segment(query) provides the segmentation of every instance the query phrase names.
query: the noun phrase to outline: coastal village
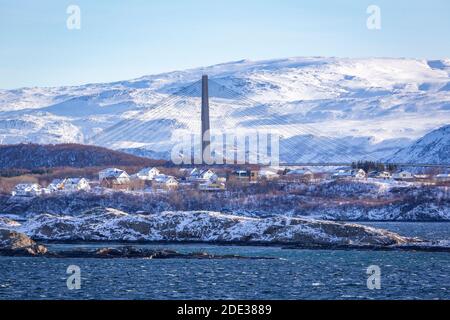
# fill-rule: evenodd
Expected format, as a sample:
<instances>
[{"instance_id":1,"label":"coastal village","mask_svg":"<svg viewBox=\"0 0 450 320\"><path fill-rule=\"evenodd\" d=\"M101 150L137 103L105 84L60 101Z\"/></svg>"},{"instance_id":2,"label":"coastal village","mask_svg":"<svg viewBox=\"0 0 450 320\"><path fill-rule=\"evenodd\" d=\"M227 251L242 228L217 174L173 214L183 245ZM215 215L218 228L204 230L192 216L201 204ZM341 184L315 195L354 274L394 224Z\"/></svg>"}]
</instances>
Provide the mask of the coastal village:
<instances>
[{"instance_id":1,"label":"coastal village","mask_svg":"<svg viewBox=\"0 0 450 320\"><path fill-rule=\"evenodd\" d=\"M326 171L310 168L296 168L292 169L282 168L263 167L255 169L242 169L238 170L205 168L163 168L151 167L142 169L136 173L130 174L120 168L107 168L98 172L98 179L90 179L82 177L61 178L55 179L45 186L37 183L18 183L12 192L12 198L23 199L53 194L83 192L100 193L119 191L124 192L161 193L175 192L181 190L196 190L202 192L225 192L228 185L262 184L269 181L280 184L315 183L338 180L361 182L379 182L395 184L420 184L432 185L441 184L448 185L450 181L450 174L446 173L432 174L416 174L406 170L384 171L366 171L349 167L336 168Z\"/></svg>"}]
</instances>

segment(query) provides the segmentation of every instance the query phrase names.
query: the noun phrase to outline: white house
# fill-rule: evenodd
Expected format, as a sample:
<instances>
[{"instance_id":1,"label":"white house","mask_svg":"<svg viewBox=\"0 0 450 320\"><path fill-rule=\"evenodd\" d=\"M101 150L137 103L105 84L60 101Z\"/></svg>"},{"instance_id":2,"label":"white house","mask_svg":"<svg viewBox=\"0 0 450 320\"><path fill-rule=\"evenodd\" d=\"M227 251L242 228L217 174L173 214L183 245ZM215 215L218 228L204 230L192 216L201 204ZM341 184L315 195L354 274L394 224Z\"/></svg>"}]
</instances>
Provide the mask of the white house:
<instances>
[{"instance_id":1,"label":"white house","mask_svg":"<svg viewBox=\"0 0 450 320\"><path fill-rule=\"evenodd\" d=\"M279 174L273 170L271 169L260 169L258 173L258 176L262 178L264 178L268 180L271 180L279 178Z\"/></svg>"},{"instance_id":2,"label":"white house","mask_svg":"<svg viewBox=\"0 0 450 320\"><path fill-rule=\"evenodd\" d=\"M153 167L154 168L145 168L139 171L136 175L138 179L145 181L151 181L155 178L154 177L160 174L160 172L157 168Z\"/></svg>"},{"instance_id":3,"label":"white house","mask_svg":"<svg viewBox=\"0 0 450 320\"><path fill-rule=\"evenodd\" d=\"M200 174L201 170L197 168L195 168L191 170L188 175L190 177L188 178L194 177L198 177Z\"/></svg>"},{"instance_id":4,"label":"white house","mask_svg":"<svg viewBox=\"0 0 450 320\"><path fill-rule=\"evenodd\" d=\"M437 176L435 177L437 181L444 182L449 182L450 180L450 174L437 174L439 175L435 175Z\"/></svg>"},{"instance_id":5,"label":"white house","mask_svg":"<svg viewBox=\"0 0 450 320\"><path fill-rule=\"evenodd\" d=\"M66 180L64 184L64 191L72 192L83 191L89 191L91 188L88 180L84 178L70 178Z\"/></svg>"},{"instance_id":6,"label":"white house","mask_svg":"<svg viewBox=\"0 0 450 320\"><path fill-rule=\"evenodd\" d=\"M202 172L201 175L200 175L203 180L212 181L216 181L218 178L218 176L214 171L210 170L206 170Z\"/></svg>"},{"instance_id":7,"label":"white house","mask_svg":"<svg viewBox=\"0 0 450 320\"><path fill-rule=\"evenodd\" d=\"M392 177L391 173L387 171L382 171L384 172L380 172L377 178L380 179L386 180L390 180Z\"/></svg>"},{"instance_id":8,"label":"white house","mask_svg":"<svg viewBox=\"0 0 450 320\"><path fill-rule=\"evenodd\" d=\"M66 180L67 179L54 179L47 187L48 191L50 192L54 192L63 191L64 189L64 184Z\"/></svg>"},{"instance_id":9,"label":"white house","mask_svg":"<svg viewBox=\"0 0 450 320\"><path fill-rule=\"evenodd\" d=\"M153 180L152 181L153 187L157 189L173 190L179 187L179 183L173 176L169 176L162 174L155 176Z\"/></svg>"},{"instance_id":10,"label":"white house","mask_svg":"<svg viewBox=\"0 0 450 320\"><path fill-rule=\"evenodd\" d=\"M249 179L250 173L249 171L245 170L238 170L234 172L234 175L239 178L244 179Z\"/></svg>"},{"instance_id":11,"label":"white house","mask_svg":"<svg viewBox=\"0 0 450 320\"><path fill-rule=\"evenodd\" d=\"M101 184L104 180L108 180L111 181L115 184L128 184L130 181L130 176L123 170L115 168L109 168L99 172L99 180Z\"/></svg>"},{"instance_id":12,"label":"white house","mask_svg":"<svg viewBox=\"0 0 450 320\"><path fill-rule=\"evenodd\" d=\"M290 171L285 175L290 176L298 176L303 178L307 178L309 179L313 178L314 175L312 171L308 169L296 169Z\"/></svg>"},{"instance_id":13,"label":"white house","mask_svg":"<svg viewBox=\"0 0 450 320\"><path fill-rule=\"evenodd\" d=\"M397 172L392 175L393 179L398 180L410 180L414 179L414 175L412 173L405 170L401 170L403 171Z\"/></svg>"},{"instance_id":14,"label":"white house","mask_svg":"<svg viewBox=\"0 0 450 320\"><path fill-rule=\"evenodd\" d=\"M357 170L353 170L353 177L357 179L363 179L367 177L366 173L363 169L359 169Z\"/></svg>"},{"instance_id":15,"label":"white house","mask_svg":"<svg viewBox=\"0 0 450 320\"><path fill-rule=\"evenodd\" d=\"M352 179L350 178L357 179L362 179L366 178L366 173L363 169L359 169L347 170L342 169L333 174L333 178L338 179Z\"/></svg>"},{"instance_id":16,"label":"white house","mask_svg":"<svg viewBox=\"0 0 450 320\"><path fill-rule=\"evenodd\" d=\"M19 184L15 186L14 190L12 192L12 196L21 197L33 197L38 196L42 194L42 188L39 184L35 183L22 183L24 184Z\"/></svg>"},{"instance_id":17,"label":"white house","mask_svg":"<svg viewBox=\"0 0 450 320\"><path fill-rule=\"evenodd\" d=\"M195 168L190 173L188 179L189 181L198 182L216 181L218 177L216 173L210 169L202 170Z\"/></svg>"},{"instance_id":18,"label":"white house","mask_svg":"<svg viewBox=\"0 0 450 320\"><path fill-rule=\"evenodd\" d=\"M84 178L69 178L65 179L56 179L54 180L48 185L47 190L50 192L70 192L85 191L89 191L91 188L88 180Z\"/></svg>"}]
</instances>

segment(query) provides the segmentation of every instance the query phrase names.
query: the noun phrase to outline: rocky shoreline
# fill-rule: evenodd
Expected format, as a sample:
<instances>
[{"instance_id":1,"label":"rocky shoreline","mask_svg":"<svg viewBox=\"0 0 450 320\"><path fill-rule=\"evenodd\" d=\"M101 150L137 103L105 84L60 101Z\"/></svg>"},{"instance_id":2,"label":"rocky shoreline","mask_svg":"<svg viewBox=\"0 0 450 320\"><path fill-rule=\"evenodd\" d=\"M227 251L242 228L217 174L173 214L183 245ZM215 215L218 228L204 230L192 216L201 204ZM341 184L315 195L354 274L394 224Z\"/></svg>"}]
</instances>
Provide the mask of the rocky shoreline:
<instances>
[{"instance_id":1,"label":"rocky shoreline","mask_svg":"<svg viewBox=\"0 0 450 320\"><path fill-rule=\"evenodd\" d=\"M135 242L120 246L114 247L102 247L94 249L85 249L75 248L71 250L51 251L45 245L39 244L24 234L4 229L0 229L0 256L15 257L26 257L63 258L104 259L196 259L213 260L232 259L262 260L277 259L272 257L260 257L233 255L232 254L222 255L211 254L206 252L201 252L181 253L177 251L168 249L155 249L141 248L137 247ZM355 245L349 244L345 245L303 244L299 243L290 245L284 245L281 243L259 243L237 242L230 243L208 242L201 242L207 244L234 246L277 246L283 249L310 250L353 250L376 251L406 251L429 252L445 252L450 253L450 244L446 243L420 241L419 239L414 239L411 243L388 245ZM163 242L173 244L200 243L198 242L187 242L180 241L176 242ZM84 244L87 242L79 241L75 244ZM157 244L154 242L145 242L145 244ZM74 243L68 241L58 243Z\"/></svg>"},{"instance_id":2,"label":"rocky shoreline","mask_svg":"<svg viewBox=\"0 0 450 320\"><path fill-rule=\"evenodd\" d=\"M34 257L57 258L72 258L95 259L115 259L119 258L124 259L216 259L248 259L252 260L259 259L275 259L270 257L251 257L236 255L217 255L204 252L181 253L174 250L162 249L154 250L156 249L139 248L131 246L113 247L115 248L107 247L89 250L87 249L77 249L61 251L51 251L45 246L36 242L24 234L8 230L0 229L0 256L17 257Z\"/></svg>"}]
</instances>

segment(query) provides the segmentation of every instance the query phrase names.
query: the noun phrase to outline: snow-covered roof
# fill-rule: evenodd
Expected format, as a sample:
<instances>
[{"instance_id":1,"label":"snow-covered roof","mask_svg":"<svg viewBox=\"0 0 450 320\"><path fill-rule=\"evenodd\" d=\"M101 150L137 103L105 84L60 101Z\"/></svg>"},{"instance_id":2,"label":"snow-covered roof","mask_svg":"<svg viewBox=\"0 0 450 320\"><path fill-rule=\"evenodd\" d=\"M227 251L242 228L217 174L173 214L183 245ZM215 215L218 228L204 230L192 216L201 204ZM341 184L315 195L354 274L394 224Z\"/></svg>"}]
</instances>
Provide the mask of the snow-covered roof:
<instances>
[{"instance_id":1,"label":"snow-covered roof","mask_svg":"<svg viewBox=\"0 0 450 320\"><path fill-rule=\"evenodd\" d=\"M339 171L335 173L334 172L334 176L344 177L345 176L352 176L352 171L350 170L341 170Z\"/></svg>"},{"instance_id":2,"label":"snow-covered roof","mask_svg":"<svg viewBox=\"0 0 450 320\"><path fill-rule=\"evenodd\" d=\"M129 177L127 173L123 170L115 168L108 168L101 171L100 171L99 175L104 178L117 178L121 176L125 176Z\"/></svg>"},{"instance_id":3,"label":"snow-covered roof","mask_svg":"<svg viewBox=\"0 0 450 320\"><path fill-rule=\"evenodd\" d=\"M189 174L191 176L196 176L200 174L200 170L196 168L195 168L191 170Z\"/></svg>"},{"instance_id":4,"label":"snow-covered roof","mask_svg":"<svg viewBox=\"0 0 450 320\"><path fill-rule=\"evenodd\" d=\"M159 173L160 171L155 167L151 167L153 168L145 168L141 169L138 173L138 175L148 175L153 172Z\"/></svg>"},{"instance_id":5,"label":"snow-covered roof","mask_svg":"<svg viewBox=\"0 0 450 320\"><path fill-rule=\"evenodd\" d=\"M278 176L278 173L270 169L262 169L259 171L259 175L264 176Z\"/></svg>"},{"instance_id":6,"label":"snow-covered roof","mask_svg":"<svg viewBox=\"0 0 450 320\"><path fill-rule=\"evenodd\" d=\"M312 171L307 169L294 169L296 170L292 170L287 173L287 175L307 175L312 174Z\"/></svg>"},{"instance_id":7,"label":"snow-covered roof","mask_svg":"<svg viewBox=\"0 0 450 320\"><path fill-rule=\"evenodd\" d=\"M406 170L398 170L393 173L398 175L401 174L410 174L412 173Z\"/></svg>"},{"instance_id":8,"label":"snow-covered roof","mask_svg":"<svg viewBox=\"0 0 450 320\"><path fill-rule=\"evenodd\" d=\"M164 183L173 182L177 182L177 181L173 176L169 176L161 174L154 177L154 181L158 183Z\"/></svg>"},{"instance_id":9,"label":"snow-covered roof","mask_svg":"<svg viewBox=\"0 0 450 320\"><path fill-rule=\"evenodd\" d=\"M56 179L52 180L53 181L49 184L55 186L63 183L67 180L65 179L58 179L60 178Z\"/></svg>"},{"instance_id":10,"label":"snow-covered roof","mask_svg":"<svg viewBox=\"0 0 450 320\"><path fill-rule=\"evenodd\" d=\"M84 182L88 182L88 180L84 178L68 178L67 180L66 178L66 183L74 184L78 184Z\"/></svg>"},{"instance_id":11,"label":"snow-covered roof","mask_svg":"<svg viewBox=\"0 0 450 320\"><path fill-rule=\"evenodd\" d=\"M366 174L364 170L362 169L354 169L352 170L340 170L333 175L333 176L338 177L350 177L355 176L359 174Z\"/></svg>"},{"instance_id":12,"label":"snow-covered roof","mask_svg":"<svg viewBox=\"0 0 450 320\"><path fill-rule=\"evenodd\" d=\"M41 189L41 187L39 184L35 183L22 183L15 186L15 188L16 191L27 191L25 192L32 191L36 191Z\"/></svg>"},{"instance_id":13,"label":"snow-covered roof","mask_svg":"<svg viewBox=\"0 0 450 320\"><path fill-rule=\"evenodd\" d=\"M202 179L209 179L210 177L215 175L215 173L213 170L209 169L199 169L195 168L190 172L190 176L191 178Z\"/></svg>"}]
</instances>

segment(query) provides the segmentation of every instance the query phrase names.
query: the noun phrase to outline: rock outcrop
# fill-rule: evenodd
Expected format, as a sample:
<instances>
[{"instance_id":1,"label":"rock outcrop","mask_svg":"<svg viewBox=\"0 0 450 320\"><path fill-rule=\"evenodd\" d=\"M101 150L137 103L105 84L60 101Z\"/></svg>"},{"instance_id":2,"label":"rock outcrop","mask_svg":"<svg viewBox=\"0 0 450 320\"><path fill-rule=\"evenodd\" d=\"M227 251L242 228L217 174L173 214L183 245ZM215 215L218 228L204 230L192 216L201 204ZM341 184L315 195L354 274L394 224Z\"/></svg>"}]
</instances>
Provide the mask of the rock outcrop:
<instances>
[{"instance_id":1,"label":"rock outcrop","mask_svg":"<svg viewBox=\"0 0 450 320\"><path fill-rule=\"evenodd\" d=\"M77 216L40 215L22 224L18 229L35 239L54 240L109 241L151 241L194 242L268 244L338 245L369 245L384 246L406 244L413 240L388 231L352 224L280 216L269 218L253 218L229 215L215 212L167 212L149 215L130 214L114 209L96 208Z\"/></svg>"},{"instance_id":2,"label":"rock outcrop","mask_svg":"<svg viewBox=\"0 0 450 320\"><path fill-rule=\"evenodd\" d=\"M253 257L234 255L220 255L210 254L206 252L181 253L177 251L164 249L152 250L154 249L139 248L131 246L125 246L127 247L103 248L95 250L72 250L52 253L48 256L56 258L80 258L111 259L121 258L132 259L253 259L273 259L275 258L261 257Z\"/></svg>"},{"instance_id":3,"label":"rock outcrop","mask_svg":"<svg viewBox=\"0 0 450 320\"><path fill-rule=\"evenodd\" d=\"M217 255L204 252L182 253L172 250L160 249L156 250L144 248L138 248L133 246L109 248L101 248L92 250L82 249L76 249L65 251L54 251L50 252L45 246L38 244L26 235L15 231L0 229L0 256L38 257L36 256L51 258L81 258L88 259L92 258L99 259L113 259L118 258L137 259L141 258L150 259L273 259L264 257L250 257L235 255Z\"/></svg>"},{"instance_id":4,"label":"rock outcrop","mask_svg":"<svg viewBox=\"0 0 450 320\"><path fill-rule=\"evenodd\" d=\"M25 234L14 231L4 229L0 229L0 255L15 256L36 256L45 255L48 251L46 247L38 244Z\"/></svg>"}]
</instances>

